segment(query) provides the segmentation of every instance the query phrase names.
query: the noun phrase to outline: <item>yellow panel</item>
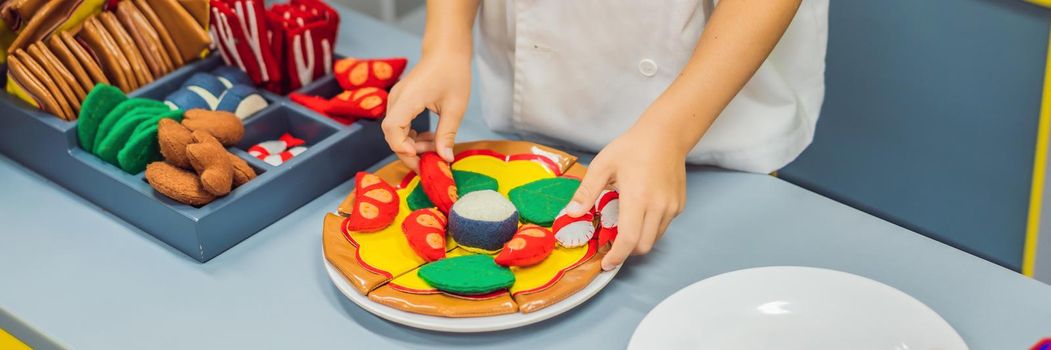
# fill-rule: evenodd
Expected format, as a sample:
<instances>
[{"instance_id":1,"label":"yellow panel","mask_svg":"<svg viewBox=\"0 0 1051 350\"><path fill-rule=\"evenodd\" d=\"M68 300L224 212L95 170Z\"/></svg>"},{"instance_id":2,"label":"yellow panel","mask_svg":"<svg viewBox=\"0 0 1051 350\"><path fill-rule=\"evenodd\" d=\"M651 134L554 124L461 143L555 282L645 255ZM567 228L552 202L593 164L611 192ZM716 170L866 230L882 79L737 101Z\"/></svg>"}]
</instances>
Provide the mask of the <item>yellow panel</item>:
<instances>
[{"instance_id":1,"label":"yellow panel","mask_svg":"<svg viewBox=\"0 0 1051 350\"><path fill-rule=\"evenodd\" d=\"M1028 2L1047 7L1051 7L1051 0L1025 0L1028 1Z\"/></svg>"},{"instance_id":2,"label":"yellow panel","mask_svg":"<svg viewBox=\"0 0 1051 350\"><path fill-rule=\"evenodd\" d=\"M1044 180L1046 172L1046 163L1048 154L1049 134L1051 130L1051 31L1049 31L1048 52L1044 81L1042 100L1039 118L1031 188L1028 213L1025 244L1023 253L1022 274L1032 277L1035 271L1042 205L1042 199L1044 192ZM1051 4L1051 0L1042 0L1038 2L1047 5Z\"/></svg>"},{"instance_id":3,"label":"yellow panel","mask_svg":"<svg viewBox=\"0 0 1051 350\"><path fill-rule=\"evenodd\" d=\"M0 349L13 350L27 350L31 349L31 348L4 330L0 328Z\"/></svg>"}]
</instances>

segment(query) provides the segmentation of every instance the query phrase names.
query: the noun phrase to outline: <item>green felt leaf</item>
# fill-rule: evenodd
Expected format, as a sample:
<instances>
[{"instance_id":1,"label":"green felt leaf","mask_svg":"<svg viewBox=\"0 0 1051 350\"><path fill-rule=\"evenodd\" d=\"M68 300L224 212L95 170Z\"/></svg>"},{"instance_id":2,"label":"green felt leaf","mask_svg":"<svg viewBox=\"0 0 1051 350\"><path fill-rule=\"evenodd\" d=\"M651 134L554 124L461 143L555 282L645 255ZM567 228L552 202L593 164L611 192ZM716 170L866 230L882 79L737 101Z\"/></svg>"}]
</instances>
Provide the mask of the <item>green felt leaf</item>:
<instances>
[{"instance_id":1,"label":"green felt leaf","mask_svg":"<svg viewBox=\"0 0 1051 350\"><path fill-rule=\"evenodd\" d=\"M453 170L452 172L457 188L458 195L461 197L471 192L482 190L498 190L499 185L497 180L489 176L483 174L467 171Z\"/></svg>"},{"instance_id":2,"label":"green felt leaf","mask_svg":"<svg viewBox=\"0 0 1051 350\"><path fill-rule=\"evenodd\" d=\"M468 193L481 190L491 190L496 191L499 185L497 180L489 176L483 174L467 171L453 170L452 172L457 188L458 195L461 197ZM410 193L407 199L407 204L411 210L415 210L435 207L423 190L422 186L417 185Z\"/></svg>"},{"instance_id":3,"label":"green felt leaf","mask_svg":"<svg viewBox=\"0 0 1051 350\"><path fill-rule=\"evenodd\" d=\"M580 184L580 180L560 177L538 180L512 189L508 194L511 201L519 211L520 217L523 221L546 227L550 226L559 212L569 203Z\"/></svg>"},{"instance_id":4,"label":"green felt leaf","mask_svg":"<svg viewBox=\"0 0 1051 350\"><path fill-rule=\"evenodd\" d=\"M425 265L418 270L418 276L436 289L454 294L469 295L477 295L490 293L499 290L508 288L515 283L514 274L507 268L496 264L492 256L481 254L447 258Z\"/></svg>"}]
</instances>

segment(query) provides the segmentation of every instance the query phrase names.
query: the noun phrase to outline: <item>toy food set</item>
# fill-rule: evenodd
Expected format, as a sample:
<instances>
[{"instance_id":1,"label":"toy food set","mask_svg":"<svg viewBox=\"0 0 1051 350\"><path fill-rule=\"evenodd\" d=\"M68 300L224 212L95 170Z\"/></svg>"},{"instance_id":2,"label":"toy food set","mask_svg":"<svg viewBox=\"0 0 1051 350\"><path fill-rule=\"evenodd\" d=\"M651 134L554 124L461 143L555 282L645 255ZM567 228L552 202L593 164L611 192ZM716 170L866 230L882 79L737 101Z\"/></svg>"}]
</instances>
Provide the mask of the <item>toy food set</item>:
<instances>
[{"instance_id":1,"label":"toy food set","mask_svg":"<svg viewBox=\"0 0 1051 350\"><path fill-rule=\"evenodd\" d=\"M457 145L455 161L450 165L433 153L422 154L418 175L396 160L373 173L358 172L354 189L338 208L338 214L326 214L322 239L325 257L356 291L375 303L400 310L424 315L463 318L534 312L557 303L585 288L601 271L600 263L616 230L616 210L619 200L613 191L605 192L592 211L579 218L571 218L563 212L580 183L585 167L575 162L576 158L563 152L533 143L514 141L482 141Z\"/></svg>"},{"instance_id":2,"label":"toy food set","mask_svg":"<svg viewBox=\"0 0 1051 350\"><path fill-rule=\"evenodd\" d=\"M0 49L8 50L0 58L7 60L7 93L0 93L0 149L2 153L197 260L205 262L390 154L377 122L359 123L349 127L257 86L252 76L238 67L226 67L218 54L208 55L210 17L216 13L207 0L57 0L53 1L0 1ZM281 140L286 133L300 143L278 152L279 166L250 154L251 147L272 140ZM330 47L335 41L314 41L314 31L296 31L290 40ZM298 93L314 94L335 78L328 74ZM413 128L426 131L429 118L417 118ZM226 3L253 3L249 1L222 1ZM322 5L318 0L299 3Z\"/></svg>"},{"instance_id":3,"label":"toy food set","mask_svg":"<svg viewBox=\"0 0 1051 350\"><path fill-rule=\"evenodd\" d=\"M253 156L271 165L276 166L283 164L292 158L304 152L308 149L304 140L295 137L287 132L278 139L261 142L249 148L248 153Z\"/></svg>"},{"instance_id":4,"label":"toy food set","mask_svg":"<svg viewBox=\"0 0 1051 350\"><path fill-rule=\"evenodd\" d=\"M337 61L334 67L335 77L341 91L330 96L294 93L288 96L292 100L344 124L348 125L360 119L380 119L385 115L389 91L398 80L407 66L407 58L372 59L344 58Z\"/></svg>"}]
</instances>

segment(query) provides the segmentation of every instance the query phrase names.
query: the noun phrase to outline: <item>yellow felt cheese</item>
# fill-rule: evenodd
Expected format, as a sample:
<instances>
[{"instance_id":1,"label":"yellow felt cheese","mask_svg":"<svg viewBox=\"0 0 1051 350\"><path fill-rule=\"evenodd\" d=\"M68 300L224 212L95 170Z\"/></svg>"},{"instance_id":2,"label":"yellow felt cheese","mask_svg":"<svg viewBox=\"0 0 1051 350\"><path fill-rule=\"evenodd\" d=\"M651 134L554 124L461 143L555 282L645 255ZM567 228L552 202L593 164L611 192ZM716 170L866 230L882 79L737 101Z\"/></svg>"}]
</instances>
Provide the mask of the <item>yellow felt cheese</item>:
<instances>
[{"instance_id":1,"label":"yellow felt cheese","mask_svg":"<svg viewBox=\"0 0 1051 350\"><path fill-rule=\"evenodd\" d=\"M418 268L409 273L405 273L390 282L399 286L416 290L426 291L435 290L435 289L417 275L416 271ZM446 258L450 258L455 257L475 254L462 249L454 249L446 253Z\"/></svg>"},{"instance_id":2,"label":"yellow felt cheese","mask_svg":"<svg viewBox=\"0 0 1051 350\"><path fill-rule=\"evenodd\" d=\"M511 269L516 279L515 283L510 289L511 294L526 290L531 290L543 286L555 278L560 271L569 267L581 260L588 253L588 244L580 247L568 248L557 246L550 256L538 264L526 267L512 267Z\"/></svg>"},{"instance_id":3,"label":"yellow felt cheese","mask_svg":"<svg viewBox=\"0 0 1051 350\"><path fill-rule=\"evenodd\" d=\"M528 160L518 160L506 162L502 159L484 155L474 155L459 160L452 165L453 170L469 171L486 175L497 180L499 185L498 191L506 197L510 190L527 183L542 179L556 177L551 170L537 162Z\"/></svg>"},{"instance_id":4,"label":"yellow felt cheese","mask_svg":"<svg viewBox=\"0 0 1051 350\"><path fill-rule=\"evenodd\" d=\"M402 223L410 212L405 199L408 194L408 189L400 189L396 191L401 200L398 214L391 225L377 232L349 232L350 236L358 243L358 254L364 262L374 268L388 272L393 276L397 276L412 270L425 263L424 259L418 256L409 245L402 228Z\"/></svg>"}]
</instances>

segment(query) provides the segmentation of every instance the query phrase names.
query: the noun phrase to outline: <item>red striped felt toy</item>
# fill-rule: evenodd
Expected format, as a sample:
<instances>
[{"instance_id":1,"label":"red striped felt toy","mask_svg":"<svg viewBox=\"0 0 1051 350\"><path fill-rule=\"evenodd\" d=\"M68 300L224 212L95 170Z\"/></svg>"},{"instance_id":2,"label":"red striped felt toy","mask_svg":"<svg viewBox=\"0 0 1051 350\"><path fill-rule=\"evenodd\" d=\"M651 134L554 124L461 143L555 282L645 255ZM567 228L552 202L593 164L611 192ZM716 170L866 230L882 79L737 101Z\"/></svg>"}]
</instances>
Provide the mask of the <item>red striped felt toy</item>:
<instances>
[{"instance_id":1,"label":"red striped felt toy","mask_svg":"<svg viewBox=\"0 0 1051 350\"><path fill-rule=\"evenodd\" d=\"M599 246L603 246L608 242L614 241L618 233L619 197L619 193L614 190L605 190L600 195L595 204L595 212L599 213L600 217L600 226L598 234L598 242Z\"/></svg>"},{"instance_id":2,"label":"red striped felt toy","mask_svg":"<svg viewBox=\"0 0 1051 350\"><path fill-rule=\"evenodd\" d=\"M406 58L370 59L344 58L336 62L334 69L335 76L341 87L346 90L353 90L365 87L374 87L388 91L398 80L405 69L408 62Z\"/></svg>"},{"instance_id":3,"label":"red striped felt toy","mask_svg":"<svg viewBox=\"0 0 1051 350\"><path fill-rule=\"evenodd\" d=\"M444 160L435 152L428 152L421 155L419 164L420 174L420 185L431 202L444 213L448 214L452 206L458 198L458 191L448 163Z\"/></svg>"},{"instance_id":4,"label":"red striped felt toy","mask_svg":"<svg viewBox=\"0 0 1051 350\"><path fill-rule=\"evenodd\" d=\"M533 224L529 224L521 227L504 246L499 254L494 259L497 264L504 266L517 266L521 267L533 265L543 261L551 254L555 247L556 241L554 234L549 230L543 227Z\"/></svg>"},{"instance_id":5,"label":"red striped felt toy","mask_svg":"<svg viewBox=\"0 0 1051 350\"><path fill-rule=\"evenodd\" d=\"M445 257L446 253L446 228L447 220L444 214L435 208L425 208L416 210L409 214L403 222L402 227L411 248L421 257L430 262L436 261Z\"/></svg>"},{"instance_id":6,"label":"red striped felt toy","mask_svg":"<svg viewBox=\"0 0 1051 350\"><path fill-rule=\"evenodd\" d=\"M351 231L362 232L373 232L381 230L392 224L398 214L400 201L393 187L378 176L365 172L359 172L356 176L353 210L346 222L346 228Z\"/></svg>"},{"instance_id":7,"label":"red striped felt toy","mask_svg":"<svg viewBox=\"0 0 1051 350\"><path fill-rule=\"evenodd\" d=\"M273 88L282 82L281 64L271 47L270 35L263 0L211 0L210 32L226 64L238 67L249 75L257 85L263 86L272 91L281 92Z\"/></svg>"}]
</instances>

